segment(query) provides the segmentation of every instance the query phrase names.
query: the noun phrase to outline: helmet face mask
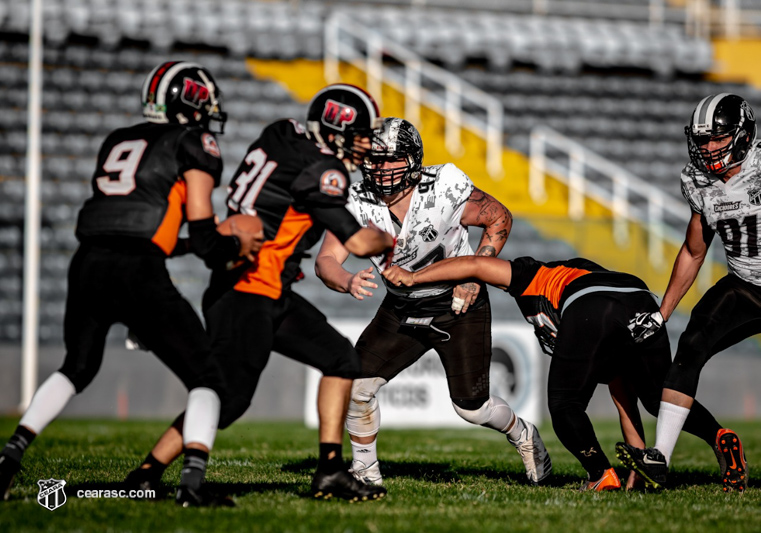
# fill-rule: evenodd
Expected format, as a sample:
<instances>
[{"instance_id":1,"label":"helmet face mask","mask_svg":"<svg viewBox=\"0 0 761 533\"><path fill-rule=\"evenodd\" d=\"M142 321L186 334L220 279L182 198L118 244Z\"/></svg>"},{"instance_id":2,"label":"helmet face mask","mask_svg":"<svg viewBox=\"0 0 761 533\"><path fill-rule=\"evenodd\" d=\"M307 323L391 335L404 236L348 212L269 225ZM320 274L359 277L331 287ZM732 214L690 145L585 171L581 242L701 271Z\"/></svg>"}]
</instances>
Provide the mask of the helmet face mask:
<instances>
[{"instance_id":1,"label":"helmet face mask","mask_svg":"<svg viewBox=\"0 0 761 533\"><path fill-rule=\"evenodd\" d=\"M692 164L701 171L719 178L725 175L729 170L742 164L756 139L756 125L753 110L745 100L737 95L722 93L704 98L698 105L692 115L690 124L684 128L688 141L688 150Z\"/></svg>"},{"instance_id":2,"label":"helmet face mask","mask_svg":"<svg viewBox=\"0 0 761 533\"><path fill-rule=\"evenodd\" d=\"M144 82L141 95L143 115L150 123L174 123L191 126L197 126L221 135L224 131L224 125L227 119L227 114L223 112L221 103L222 95L209 71L197 64L186 62L165 62L154 68ZM211 122L219 124L219 129L211 130Z\"/></svg>"},{"instance_id":3,"label":"helmet face mask","mask_svg":"<svg viewBox=\"0 0 761 533\"><path fill-rule=\"evenodd\" d=\"M374 137L375 133L382 124L377 104L371 96L360 88L346 84L333 84L324 88L313 97L309 105L307 115L307 136L315 141L322 147L333 151L338 159L347 159L351 170L355 170L357 165L361 163Z\"/></svg>"},{"instance_id":4,"label":"helmet face mask","mask_svg":"<svg viewBox=\"0 0 761 533\"><path fill-rule=\"evenodd\" d=\"M388 196L414 186L420 181L423 158L424 154L422 140L418 131L412 124L405 120L398 118L386 118L383 123L383 127L372 144L372 149L365 158L361 169L366 185L377 194L381 196Z\"/></svg>"}]
</instances>

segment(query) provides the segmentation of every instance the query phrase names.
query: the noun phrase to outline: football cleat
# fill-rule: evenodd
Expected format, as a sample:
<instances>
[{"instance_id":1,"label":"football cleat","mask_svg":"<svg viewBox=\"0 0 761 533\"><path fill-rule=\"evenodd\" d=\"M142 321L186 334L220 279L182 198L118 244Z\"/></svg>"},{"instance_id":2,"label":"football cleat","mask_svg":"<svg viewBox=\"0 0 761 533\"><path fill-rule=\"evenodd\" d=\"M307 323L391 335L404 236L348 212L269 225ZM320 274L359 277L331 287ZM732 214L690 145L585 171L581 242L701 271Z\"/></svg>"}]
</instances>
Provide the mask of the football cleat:
<instances>
[{"instance_id":1,"label":"football cleat","mask_svg":"<svg viewBox=\"0 0 761 533\"><path fill-rule=\"evenodd\" d=\"M192 507L236 507L234 502L230 497L213 494L209 492L205 485L201 485L200 488L193 488L189 486L181 484L177 490L175 503L185 508Z\"/></svg>"},{"instance_id":2,"label":"football cleat","mask_svg":"<svg viewBox=\"0 0 761 533\"><path fill-rule=\"evenodd\" d=\"M536 427L529 422L522 420L525 427L521 432L520 437L515 441L507 437L508 442L516 448L522 459L526 470L526 474L530 484L537 485L550 475L552 469L552 465L550 457Z\"/></svg>"},{"instance_id":3,"label":"football cleat","mask_svg":"<svg viewBox=\"0 0 761 533\"><path fill-rule=\"evenodd\" d=\"M378 486L382 485L382 478L378 460L367 466L361 460L353 460L349 472L356 479L367 485L374 485Z\"/></svg>"},{"instance_id":4,"label":"football cleat","mask_svg":"<svg viewBox=\"0 0 761 533\"><path fill-rule=\"evenodd\" d=\"M730 430L726 429L722 429L717 432L716 442L713 448L719 463L722 478L723 488L725 492L736 490L739 492L743 492L747 486L747 464L742 444L737 434Z\"/></svg>"},{"instance_id":5,"label":"football cleat","mask_svg":"<svg viewBox=\"0 0 761 533\"><path fill-rule=\"evenodd\" d=\"M381 486L365 484L355 478L346 470L340 470L332 474L327 474L319 471L315 473L311 486L312 496L317 499L323 499L327 500L335 497L345 499L354 502L376 500L383 498L387 492L385 488Z\"/></svg>"},{"instance_id":6,"label":"football cleat","mask_svg":"<svg viewBox=\"0 0 761 533\"><path fill-rule=\"evenodd\" d=\"M128 490L141 490L145 491L152 490L157 494L162 487L161 476L156 474L153 468L141 468L139 467L129 472L123 483L124 483Z\"/></svg>"},{"instance_id":7,"label":"football cleat","mask_svg":"<svg viewBox=\"0 0 761 533\"><path fill-rule=\"evenodd\" d=\"M662 489L666 482L668 470L668 465L662 453L655 448L647 448L643 450L625 443L620 442L616 444L616 455L623 465L639 474L644 480L646 488Z\"/></svg>"},{"instance_id":8,"label":"football cleat","mask_svg":"<svg viewBox=\"0 0 761 533\"><path fill-rule=\"evenodd\" d=\"M605 470L602 476L598 480L594 481L588 480L582 486L580 490L583 491L591 491L598 492L614 490L621 490L621 483L619 478L613 468L610 468Z\"/></svg>"},{"instance_id":9,"label":"football cleat","mask_svg":"<svg viewBox=\"0 0 761 533\"><path fill-rule=\"evenodd\" d=\"M0 499L3 501L7 501L9 497L11 487L16 474L18 473L21 467L20 463L6 454L0 454Z\"/></svg>"}]
</instances>

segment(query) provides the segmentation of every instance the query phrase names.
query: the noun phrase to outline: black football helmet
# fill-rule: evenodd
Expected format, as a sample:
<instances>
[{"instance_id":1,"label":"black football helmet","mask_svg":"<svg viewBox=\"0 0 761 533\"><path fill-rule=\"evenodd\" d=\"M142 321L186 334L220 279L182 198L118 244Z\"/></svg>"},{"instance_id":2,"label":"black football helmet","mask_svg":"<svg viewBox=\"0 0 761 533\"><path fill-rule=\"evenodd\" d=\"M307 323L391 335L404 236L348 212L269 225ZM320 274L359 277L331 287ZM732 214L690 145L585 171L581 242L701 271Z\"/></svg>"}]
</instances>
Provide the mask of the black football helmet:
<instances>
[{"instance_id":1,"label":"black football helmet","mask_svg":"<svg viewBox=\"0 0 761 533\"><path fill-rule=\"evenodd\" d=\"M361 168L364 180L367 186L377 194L383 196L391 195L415 185L420 181L423 158L423 144L420 134L413 124L401 118L385 118L381 130L373 141L371 150L367 155ZM406 165L395 168L381 168L384 162L406 161Z\"/></svg>"},{"instance_id":2,"label":"black football helmet","mask_svg":"<svg viewBox=\"0 0 761 533\"><path fill-rule=\"evenodd\" d=\"M348 159L358 163L364 156L364 150L354 146L356 138L367 137L372 141L374 134L382 124L377 103L369 94L360 88L349 84L333 84L322 89L312 99L307 110L307 136L316 140L319 145L327 147L333 151L339 159ZM331 141L330 134L335 135Z\"/></svg>"},{"instance_id":3,"label":"black football helmet","mask_svg":"<svg viewBox=\"0 0 761 533\"><path fill-rule=\"evenodd\" d=\"M743 163L756 138L756 123L753 110L745 99L737 95L726 93L706 96L695 108L689 125L685 127L690 158L693 165L699 170L720 177L730 169ZM709 151L707 145L711 138L730 136L730 142L723 148Z\"/></svg>"},{"instance_id":4,"label":"black football helmet","mask_svg":"<svg viewBox=\"0 0 761 533\"><path fill-rule=\"evenodd\" d=\"M151 123L175 123L198 126L211 131L210 125L211 121L218 123L220 128L213 133L223 133L227 115L221 108L221 93L210 72L198 64L187 62L170 61L161 64L154 68L144 82L141 95L142 99L143 116Z\"/></svg>"}]
</instances>

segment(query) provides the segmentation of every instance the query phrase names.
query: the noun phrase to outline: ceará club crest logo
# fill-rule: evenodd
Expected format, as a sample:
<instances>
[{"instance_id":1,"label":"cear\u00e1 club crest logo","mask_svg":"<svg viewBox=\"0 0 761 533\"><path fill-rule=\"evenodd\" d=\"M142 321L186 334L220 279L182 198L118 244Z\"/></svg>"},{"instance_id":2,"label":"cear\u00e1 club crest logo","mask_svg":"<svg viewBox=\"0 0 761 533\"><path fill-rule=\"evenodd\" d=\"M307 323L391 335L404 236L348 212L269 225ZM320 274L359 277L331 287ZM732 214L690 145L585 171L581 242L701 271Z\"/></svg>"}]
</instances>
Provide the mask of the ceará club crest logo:
<instances>
[{"instance_id":1,"label":"cear\u00e1 club crest logo","mask_svg":"<svg viewBox=\"0 0 761 533\"><path fill-rule=\"evenodd\" d=\"M355 108L346 104L331 99L327 99L321 118L321 122L327 126L344 132L347 126L355 122L357 116L357 112Z\"/></svg>"},{"instance_id":2,"label":"cear\u00e1 club crest logo","mask_svg":"<svg viewBox=\"0 0 761 533\"><path fill-rule=\"evenodd\" d=\"M201 109L202 105L210 100L210 93L207 87L195 80L185 77L181 97L182 101L197 109Z\"/></svg>"},{"instance_id":3,"label":"cear\u00e1 club crest logo","mask_svg":"<svg viewBox=\"0 0 761 533\"><path fill-rule=\"evenodd\" d=\"M57 480L52 478L45 480L38 480L38 484L40 489L37 498L38 503L42 506L51 511L53 511L65 504L67 500L64 488L66 484L66 480Z\"/></svg>"}]
</instances>

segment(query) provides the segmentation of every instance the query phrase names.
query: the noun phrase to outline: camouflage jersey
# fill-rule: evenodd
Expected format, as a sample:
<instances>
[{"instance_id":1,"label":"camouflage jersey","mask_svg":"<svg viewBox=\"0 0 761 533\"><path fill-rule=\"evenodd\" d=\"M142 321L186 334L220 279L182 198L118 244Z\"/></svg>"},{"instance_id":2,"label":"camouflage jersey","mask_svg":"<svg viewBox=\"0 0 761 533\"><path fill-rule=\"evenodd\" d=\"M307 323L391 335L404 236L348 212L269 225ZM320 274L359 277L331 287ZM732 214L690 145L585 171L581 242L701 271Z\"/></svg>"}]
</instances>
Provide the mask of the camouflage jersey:
<instances>
[{"instance_id":1,"label":"camouflage jersey","mask_svg":"<svg viewBox=\"0 0 761 533\"><path fill-rule=\"evenodd\" d=\"M740 278L756 285L761 285L761 262L758 239L761 221L761 149L758 142L752 148L738 173L725 182L699 170L690 163L682 170L681 179L682 194L687 200L693 212L701 214L715 233L720 236L725 250L729 271Z\"/></svg>"}]
</instances>

